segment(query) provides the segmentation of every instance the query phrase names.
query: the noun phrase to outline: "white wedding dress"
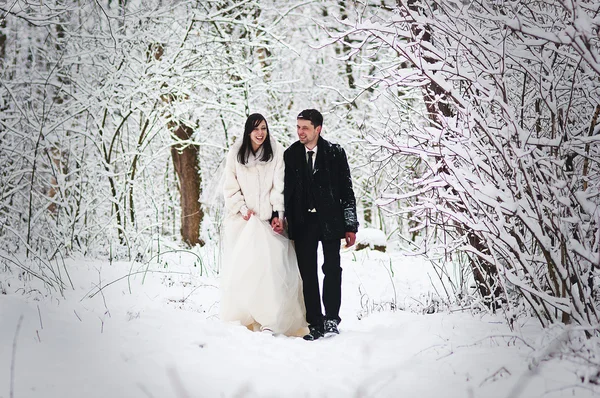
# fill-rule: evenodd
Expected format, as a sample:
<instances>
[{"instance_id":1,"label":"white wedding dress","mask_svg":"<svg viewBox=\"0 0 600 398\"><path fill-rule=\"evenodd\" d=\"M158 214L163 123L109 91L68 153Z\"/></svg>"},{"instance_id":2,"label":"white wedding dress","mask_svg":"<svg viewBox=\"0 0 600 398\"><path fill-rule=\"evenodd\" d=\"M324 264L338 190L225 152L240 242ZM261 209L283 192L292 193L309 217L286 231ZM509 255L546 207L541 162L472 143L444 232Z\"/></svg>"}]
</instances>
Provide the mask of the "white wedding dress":
<instances>
[{"instance_id":1,"label":"white wedding dress","mask_svg":"<svg viewBox=\"0 0 600 398\"><path fill-rule=\"evenodd\" d=\"M302 290L302 282L299 272L294 247L289 239L274 232L267 221L262 221L254 215L247 222L238 214L227 217L224 226L224 259L221 280L221 293L220 314L222 319L228 321L237 321L253 330L267 328L278 334L302 336L306 333L305 308Z\"/></svg>"}]
</instances>

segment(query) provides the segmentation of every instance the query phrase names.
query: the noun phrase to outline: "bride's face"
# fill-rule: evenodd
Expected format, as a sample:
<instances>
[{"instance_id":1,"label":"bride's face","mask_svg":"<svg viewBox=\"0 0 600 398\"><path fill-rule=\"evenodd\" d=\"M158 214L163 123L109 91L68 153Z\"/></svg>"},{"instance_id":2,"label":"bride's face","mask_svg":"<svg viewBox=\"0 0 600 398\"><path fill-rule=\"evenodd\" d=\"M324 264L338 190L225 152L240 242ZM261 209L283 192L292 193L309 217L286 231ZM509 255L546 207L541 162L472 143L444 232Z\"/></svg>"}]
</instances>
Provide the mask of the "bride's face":
<instances>
[{"instance_id":1,"label":"bride's face","mask_svg":"<svg viewBox=\"0 0 600 398\"><path fill-rule=\"evenodd\" d=\"M254 128L250 135L253 150L256 152L265 141L268 137L267 128L266 122L263 120Z\"/></svg>"}]
</instances>

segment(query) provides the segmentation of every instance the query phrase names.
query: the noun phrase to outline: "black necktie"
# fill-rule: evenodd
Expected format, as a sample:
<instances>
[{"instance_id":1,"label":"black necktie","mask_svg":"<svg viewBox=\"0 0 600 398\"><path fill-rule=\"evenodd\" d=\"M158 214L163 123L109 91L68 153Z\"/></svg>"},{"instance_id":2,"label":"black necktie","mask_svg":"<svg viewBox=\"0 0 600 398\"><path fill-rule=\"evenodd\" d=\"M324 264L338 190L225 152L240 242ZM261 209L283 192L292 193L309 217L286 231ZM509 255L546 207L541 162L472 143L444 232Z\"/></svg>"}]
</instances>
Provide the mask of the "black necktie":
<instances>
[{"instance_id":1,"label":"black necktie","mask_svg":"<svg viewBox=\"0 0 600 398\"><path fill-rule=\"evenodd\" d=\"M308 168L308 182L306 190L307 196L307 202L308 210L311 210L315 208L314 200L313 187L313 159L314 151L308 151L308 160L307 164Z\"/></svg>"},{"instance_id":2,"label":"black necktie","mask_svg":"<svg viewBox=\"0 0 600 398\"><path fill-rule=\"evenodd\" d=\"M312 156L313 158L314 151L308 151L308 166L309 176L312 176L313 174L313 161Z\"/></svg>"}]
</instances>

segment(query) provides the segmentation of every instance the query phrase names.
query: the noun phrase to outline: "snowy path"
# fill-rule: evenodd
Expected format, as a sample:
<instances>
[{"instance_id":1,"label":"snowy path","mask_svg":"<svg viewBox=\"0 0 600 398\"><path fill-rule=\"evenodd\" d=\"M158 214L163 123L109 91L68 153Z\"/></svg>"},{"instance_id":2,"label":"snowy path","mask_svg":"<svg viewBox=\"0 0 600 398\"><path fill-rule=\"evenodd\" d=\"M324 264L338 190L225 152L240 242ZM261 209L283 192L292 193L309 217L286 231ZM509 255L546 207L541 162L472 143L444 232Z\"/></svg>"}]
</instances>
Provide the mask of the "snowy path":
<instances>
[{"instance_id":1,"label":"snowy path","mask_svg":"<svg viewBox=\"0 0 600 398\"><path fill-rule=\"evenodd\" d=\"M220 322L215 315L218 292L215 277L199 277L196 272L180 265L164 272L187 270L187 274L154 273L141 286L139 278L133 280L130 294L126 280L111 285L91 299L80 300L100 278L106 283L126 273L130 265L93 263L71 264L77 270L72 276L78 285L63 301L39 302L15 293L0 297L0 398L11 396L11 374L15 377L12 391L15 398L38 397L401 397L475 397L593 396L590 391L571 387L576 381L575 374L560 362L543 363L535 375L526 370L534 351L513 335L500 318L459 312L424 315L410 311L378 312L357 320L366 300L386 302L395 289L399 304L411 302L410 295L423 299L429 284L427 274L408 261L394 260L394 286L384 266L387 255L345 253L344 296L340 336L309 343L297 338L277 337L251 332L240 326ZM532 343L541 333L533 320L522 328L523 337ZM14 338L21 315L22 322L17 339L14 363L12 359ZM364 294L362 307L358 285Z\"/></svg>"}]
</instances>

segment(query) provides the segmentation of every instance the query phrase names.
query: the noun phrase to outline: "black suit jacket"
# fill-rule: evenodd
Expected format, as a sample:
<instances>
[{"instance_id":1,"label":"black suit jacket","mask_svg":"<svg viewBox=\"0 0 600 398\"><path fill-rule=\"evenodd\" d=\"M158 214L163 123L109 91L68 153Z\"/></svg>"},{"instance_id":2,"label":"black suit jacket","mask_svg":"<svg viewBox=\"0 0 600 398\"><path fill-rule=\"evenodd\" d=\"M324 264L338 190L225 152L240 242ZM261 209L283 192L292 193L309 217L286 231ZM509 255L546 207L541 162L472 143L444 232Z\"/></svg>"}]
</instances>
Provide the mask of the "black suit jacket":
<instances>
[{"instance_id":1,"label":"black suit jacket","mask_svg":"<svg viewBox=\"0 0 600 398\"><path fill-rule=\"evenodd\" d=\"M313 176L314 183L313 189L318 217L324 240L340 239L344 237L346 232L356 232L358 228L355 197L353 192L350 172L345 151L339 145L331 143L319 136ZM284 152L285 172L284 197L285 203L285 213L288 224L288 231L290 239L295 239L302 234L308 210L306 200L306 184L308 184L308 178L305 146L301 142L297 141Z\"/></svg>"}]
</instances>

